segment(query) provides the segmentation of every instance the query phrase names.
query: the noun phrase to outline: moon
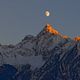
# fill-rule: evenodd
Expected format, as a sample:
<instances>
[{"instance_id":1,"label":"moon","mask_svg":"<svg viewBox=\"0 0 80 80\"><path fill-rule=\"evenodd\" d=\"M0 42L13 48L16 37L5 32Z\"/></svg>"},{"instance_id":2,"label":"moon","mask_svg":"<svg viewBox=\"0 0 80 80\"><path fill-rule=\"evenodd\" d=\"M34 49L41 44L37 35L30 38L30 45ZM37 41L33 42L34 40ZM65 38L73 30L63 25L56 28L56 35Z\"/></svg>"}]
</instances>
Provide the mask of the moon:
<instances>
[{"instance_id":1,"label":"moon","mask_svg":"<svg viewBox=\"0 0 80 80\"><path fill-rule=\"evenodd\" d=\"M48 16L46 17L50 16L50 12L49 11L45 11L45 16Z\"/></svg>"}]
</instances>

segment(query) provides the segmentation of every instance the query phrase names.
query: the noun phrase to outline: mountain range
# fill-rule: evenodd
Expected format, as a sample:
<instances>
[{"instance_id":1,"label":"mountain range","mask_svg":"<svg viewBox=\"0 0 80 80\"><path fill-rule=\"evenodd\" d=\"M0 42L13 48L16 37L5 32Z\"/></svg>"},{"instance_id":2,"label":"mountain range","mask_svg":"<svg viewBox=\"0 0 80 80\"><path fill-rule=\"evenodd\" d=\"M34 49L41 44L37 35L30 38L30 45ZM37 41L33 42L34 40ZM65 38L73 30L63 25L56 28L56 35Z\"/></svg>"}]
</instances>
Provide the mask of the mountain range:
<instances>
[{"instance_id":1,"label":"mountain range","mask_svg":"<svg viewBox=\"0 0 80 80\"><path fill-rule=\"evenodd\" d=\"M76 37L73 39L67 36L62 34L55 29L49 24L47 24L40 33L35 36L29 35L25 36L23 40L22 38L22 41L15 45L4 45L0 44L0 80L80 80L80 36Z\"/></svg>"}]
</instances>

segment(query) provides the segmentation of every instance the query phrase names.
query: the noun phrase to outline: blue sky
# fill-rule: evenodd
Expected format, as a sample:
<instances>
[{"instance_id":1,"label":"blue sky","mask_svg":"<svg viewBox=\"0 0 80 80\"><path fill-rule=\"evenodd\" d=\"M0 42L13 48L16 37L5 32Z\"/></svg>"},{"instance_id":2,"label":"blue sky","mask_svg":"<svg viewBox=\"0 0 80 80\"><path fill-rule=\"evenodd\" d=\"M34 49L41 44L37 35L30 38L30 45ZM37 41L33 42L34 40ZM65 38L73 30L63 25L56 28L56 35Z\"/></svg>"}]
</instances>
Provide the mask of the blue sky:
<instances>
[{"instance_id":1,"label":"blue sky","mask_svg":"<svg viewBox=\"0 0 80 80\"><path fill-rule=\"evenodd\" d=\"M37 35L43 28L47 23L48 23L54 26L57 30L63 34L73 37L78 36L76 35L80 35L80 0L0 0L0 42L3 44L15 44L22 40L24 37L25 36L29 34L33 35ZM44 14L44 12L47 10L49 10L51 14L49 17L46 17Z\"/></svg>"}]
</instances>

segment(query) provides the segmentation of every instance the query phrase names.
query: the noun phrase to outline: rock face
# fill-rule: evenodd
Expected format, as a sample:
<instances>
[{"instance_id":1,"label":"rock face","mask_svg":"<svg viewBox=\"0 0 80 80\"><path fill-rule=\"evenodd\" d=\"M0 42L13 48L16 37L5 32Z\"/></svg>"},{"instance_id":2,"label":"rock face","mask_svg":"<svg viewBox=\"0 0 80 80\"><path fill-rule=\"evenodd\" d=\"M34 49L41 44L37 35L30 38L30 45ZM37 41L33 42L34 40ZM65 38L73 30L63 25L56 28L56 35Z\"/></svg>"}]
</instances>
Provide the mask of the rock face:
<instances>
[{"instance_id":1,"label":"rock face","mask_svg":"<svg viewBox=\"0 0 80 80\"><path fill-rule=\"evenodd\" d=\"M0 45L0 80L80 80L80 42L79 37L72 39L67 36L63 35L60 33L49 24L47 24L40 33L36 36L29 35L24 38L21 42L15 45Z\"/></svg>"}]
</instances>

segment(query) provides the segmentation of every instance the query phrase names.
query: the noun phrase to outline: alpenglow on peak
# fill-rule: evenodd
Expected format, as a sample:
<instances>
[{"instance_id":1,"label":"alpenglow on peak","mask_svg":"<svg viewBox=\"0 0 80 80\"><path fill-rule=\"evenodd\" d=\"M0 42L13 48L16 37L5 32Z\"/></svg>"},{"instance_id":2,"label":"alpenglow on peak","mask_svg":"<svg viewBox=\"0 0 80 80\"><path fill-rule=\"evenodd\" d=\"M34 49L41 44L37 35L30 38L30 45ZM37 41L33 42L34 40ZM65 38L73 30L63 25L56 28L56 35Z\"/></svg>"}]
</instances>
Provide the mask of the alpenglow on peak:
<instances>
[{"instance_id":1,"label":"alpenglow on peak","mask_svg":"<svg viewBox=\"0 0 80 80\"><path fill-rule=\"evenodd\" d=\"M52 33L50 34L55 34L56 35L61 34L49 24L47 24L45 28L45 31Z\"/></svg>"},{"instance_id":2,"label":"alpenglow on peak","mask_svg":"<svg viewBox=\"0 0 80 80\"><path fill-rule=\"evenodd\" d=\"M78 36L73 39L76 41L80 41L80 36Z\"/></svg>"}]
</instances>

